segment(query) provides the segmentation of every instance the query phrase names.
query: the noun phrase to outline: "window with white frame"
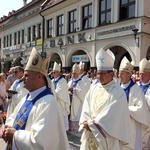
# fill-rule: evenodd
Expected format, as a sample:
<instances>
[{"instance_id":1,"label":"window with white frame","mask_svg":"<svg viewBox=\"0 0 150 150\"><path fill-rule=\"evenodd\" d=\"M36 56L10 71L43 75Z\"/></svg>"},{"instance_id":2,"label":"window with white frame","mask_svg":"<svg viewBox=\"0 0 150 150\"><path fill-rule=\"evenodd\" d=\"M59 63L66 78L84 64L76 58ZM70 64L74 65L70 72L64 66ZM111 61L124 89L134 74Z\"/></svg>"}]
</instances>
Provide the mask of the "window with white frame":
<instances>
[{"instance_id":1,"label":"window with white frame","mask_svg":"<svg viewBox=\"0 0 150 150\"><path fill-rule=\"evenodd\" d=\"M17 33L15 31L14 36L14 45L18 44L17 43Z\"/></svg>"},{"instance_id":2,"label":"window with white frame","mask_svg":"<svg viewBox=\"0 0 150 150\"><path fill-rule=\"evenodd\" d=\"M27 32L27 41L30 42L31 40L31 27L28 27Z\"/></svg>"},{"instance_id":3,"label":"window with white frame","mask_svg":"<svg viewBox=\"0 0 150 150\"><path fill-rule=\"evenodd\" d=\"M99 25L101 25L110 24L111 22L111 0L100 0L99 3L100 1L99 6Z\"/></svg>"},{"instance_id":4,"label":"window with white frame","mask_svg":"<svg viewBox=\"0 0 150 150\"><path fill-rule=\"evenodd\" d=\"M77 10L72 10L74 11L70 11L69 14L69 33L75 32L77 28Z\"/></svg>"},{"instance_id":5,"label":"window with white frame","mask_svg":"<svg viewBox=\"0 0 150 150\"><path fill-rule=\"evenodd\" d=\"M38 26L34 25L32 27L32 41L35 41L37 38L37 27Z\"/></svg>"},{"instance_id":6,"label":"window with white frame","mask_svg":"<svg viewBox=\"0 0 150 150\"><path fill-rule=\"evenodd\" d=\"M120 20L129 19L130 18L134 18L135 16L135 0L120 0Z\"/></svg>"},{"instance_id":7,"label":"window with white frame","mask_svg":"<svg viewBox=\"0 0 150 150\"><path fill-rule=\"evenodd\" d=\"M16 44L20 44L20 37L21 39L20 35L20 31L18 31L18 43Z\"/></svg>"},{"instance_id":8,"label":"window with white frame","mask_svg":"<svg viewBox=\"0 0 150 150\"><path fill-rule=\"evenodd\" d=\"M90 4L88 5L83 7L83 16L82 29L87 29L92 28L92 4Z\"/></svg>"},{"instance_id":9,"label":"window with white frame","mask_svg":"<svg viewBox=\"0 0 150 150\"><path fill-rule=\"evenodd\" d=\"M25 36L24 31L25 30L22 30L21 33L22 38L20 39L23 41L21 41L23 45Z\"/></svg>"},{"instance_id":10,"label":"window with white frame","mask_svg":"<svg viewBox=\"0 0 150 150\"><path fill-rule=\"evenodd\" d=\"M9 46L12 46L12 34L10 34L9 37Z\"/></svg>"},{"instance_id":11,"label":"window with white frame","mask_svg":"<svg viewBox=\"0 0 150 150\"><path fill-rule=\"evenodd\" d=\"M57 36L65 34L64 33L64 15L61 15L57 17Z\"/></svg>"},{"instance_id":12,"label":"window with white frame","mask_svg":"<svg viewBox=\"0 0 150 150\"><path fill-rule=\"evenodd\" d=\"M47 38L49 38L53 36L53 19L49 19L48 21L47 19Z\"/></svg>"},{"instance_id":13,"label":"window with white frame","mask_svg":"<svg viewBox=\"0 0 150 150\"><path fill-rule=\"evenodd\" d=\"M40 22L37 26L37 39L41 39L42 37L42 26Z\"/></svg>"}]
</instances>

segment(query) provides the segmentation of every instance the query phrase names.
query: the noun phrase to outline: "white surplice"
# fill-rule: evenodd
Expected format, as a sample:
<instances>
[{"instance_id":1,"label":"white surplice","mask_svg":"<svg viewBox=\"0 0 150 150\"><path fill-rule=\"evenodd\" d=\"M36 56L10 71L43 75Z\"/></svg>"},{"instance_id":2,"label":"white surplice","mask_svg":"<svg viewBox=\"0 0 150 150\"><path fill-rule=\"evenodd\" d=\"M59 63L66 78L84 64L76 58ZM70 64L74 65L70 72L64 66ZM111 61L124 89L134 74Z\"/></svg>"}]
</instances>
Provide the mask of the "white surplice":
<instances>
[{"instance_id":1,"label":"white surplice","mask_svg":"<svg viewBox=\"0 0 150 150\"><path fill-rule=\"evenodd\" d=\"M81 113L84 100L85 96L87 92L85 88L85 87L84 83L81 79L77 84L73 91L71 106L71 113L70 120L73 121L79 121ZM71 79L68 83L68 87L71 87L72 80Z\"/></svg>"},{"instance_id":2,"label":"white surplice","mask_svg":"<svg viewBox=\"0 0 150 150\"><path fill-rule=\"evenodd\" d=\"M17 105L21 100L28 92L28 90L24 88L24 84L25 83L21 82L16 86L16 82L19 82L17 81L21 79L19 79L15 80L15 81L12 85L9 90L12 90L17 92L17 94L13 94L11 100L12 101L8 104L7 117L8 117L12 114L14 110Z\"/></svg>"},{"instance_id":3,"label":"white surplice","mask_svg":"<svg viewBox=\"0 0 150 150\"><path fill-rule=\"evenodd\" d=\"M62 78L58 81L58 82L56 86L55 92L56 94L58 104L60 112L63 118L66 130L70 129L69 128L68 116L70 113L70 101L68 87L66 79ZM55 80L54 78L52 81Z\"/></svg>"},{"instance_id":4,"label":"white surplice","mask_svg":"<svg viewBox=\"0 0 150 150\"><path fill-rule=\"evenodd\" d=\"M149 133L149 129L148 128L149 124L148 109L144 95L142 91L137 84L134 84L130 89L129 96L129 100L128 104L129 112L131 116L131 120L132 126L133 135L135 143L135 150L141 150L143 146L144 147L145 147L146 141L145 142L145 137L147 137Z\"/></svg>"},{"instance_id":5,"label":"white surplice","mask_svg":"<svg viewBox=\"0 0 150 150\"><path fill-rule=\"evenodd\" d=\"M86 75L85 75L81 78L84 84L84 88L86 91L87 93L91 85L91 82L88 76ZM82 73L81 77L83 75Z\"/></svg>"},{"instance_id":6,"label":"white surplice","mask_svg":"<svg viewBox=\"0 0 150 150\"><path fill-rule=\"evenodd\" d=\"M150 115L150 87L149 83L150 85L150 80L149 82L144 85L149 85L149 86L145 94L145 97L146 101L149 111L149 117ZM149 137L146 139L148 139L147 142L148 140L146 147L149 147L150 149L150 116L149 118ZM140 86L140 82L136 83ZM142 84L143 84L143 83L142 82Z\"/></svg>"}]
</instances>

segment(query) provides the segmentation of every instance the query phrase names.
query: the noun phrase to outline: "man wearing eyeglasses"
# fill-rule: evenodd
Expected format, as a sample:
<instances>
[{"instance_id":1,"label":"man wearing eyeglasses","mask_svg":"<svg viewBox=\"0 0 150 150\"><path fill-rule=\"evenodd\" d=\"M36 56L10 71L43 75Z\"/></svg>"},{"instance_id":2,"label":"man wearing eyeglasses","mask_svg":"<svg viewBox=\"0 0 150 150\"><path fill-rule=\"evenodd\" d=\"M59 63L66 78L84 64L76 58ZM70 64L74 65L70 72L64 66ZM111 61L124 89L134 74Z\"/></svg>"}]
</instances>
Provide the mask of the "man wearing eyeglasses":
<instances>
[{"instance_id":1,"label":"man wearing eyeglasses","mask_svg":"<svg viewBox=\"0 0 150 150\"><path fill-rule=\"evenodd\" d=\"M133 149L133 145L130 122L130 118L125 95L124 91L121 88L118 83L116 83L113 79L114 74L113 70L114 60L104 49L100 49L96 55L97 71L97 76L100 82L90 88L88 92L85 97L79 124L80 126L79 131L83 129L83 133L81 139L81 146L80 150L92 149L99 150L129 150Z\"/></svg>"},{"instance_id":2,"label":"man wearing eyeglasses","mask_svg":"<svg viewBox=\"0 0 150 150\"><path fill-rule=\"evenodd\" d=\"M8 92L9 102L7 113L7 117L9 117L13 112L15 108L20 101L27 93L28 92L27 89L24 88L24 85L21 79L22 78L24 73L24 69L20 66L16 66L15 68L14 66L14 72L13 72L15 77L17 78L10 88L7 92Z\"/></svg>"}]
</instances>

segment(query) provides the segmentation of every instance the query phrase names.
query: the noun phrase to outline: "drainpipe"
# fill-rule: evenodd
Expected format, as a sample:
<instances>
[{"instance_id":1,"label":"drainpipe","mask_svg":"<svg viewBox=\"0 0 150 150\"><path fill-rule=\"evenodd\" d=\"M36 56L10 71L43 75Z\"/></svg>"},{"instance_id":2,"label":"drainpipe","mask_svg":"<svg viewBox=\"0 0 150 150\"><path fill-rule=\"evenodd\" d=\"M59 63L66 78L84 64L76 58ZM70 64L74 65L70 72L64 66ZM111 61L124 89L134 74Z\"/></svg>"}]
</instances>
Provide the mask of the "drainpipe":
<instances>
[{"instance_id":1,"label":"drainpipe","mask_svg":"<svg viewBox=\"0 0 150 150\"><path fill-rule=\"evenodd\" d=\"M42 52L44 52L44 47L45 33L45 29L44 31L45 27L45 20L44 16L40 13L39 13L42 18Z\"/></svg>"}]
</instances>

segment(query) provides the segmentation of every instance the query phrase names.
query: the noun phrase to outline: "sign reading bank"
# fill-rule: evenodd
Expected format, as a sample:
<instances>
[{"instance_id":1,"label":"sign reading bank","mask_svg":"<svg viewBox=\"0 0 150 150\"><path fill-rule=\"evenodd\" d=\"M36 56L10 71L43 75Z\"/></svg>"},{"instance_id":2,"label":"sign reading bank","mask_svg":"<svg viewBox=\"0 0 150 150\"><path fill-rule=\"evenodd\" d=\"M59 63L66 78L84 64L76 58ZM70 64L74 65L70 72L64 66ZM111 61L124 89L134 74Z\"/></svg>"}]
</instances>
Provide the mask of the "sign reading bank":
<instances>
[{"instance_id":1,"label":"sign reading bank","mask_svg":"<svg viewBox=\"0 0 150 150\"><path fill-rule=\"evenodd\" d=\"M79 61L85 62L89 62L89 59L87 55L75 55L73 56L72 57L72 62L81 62Z\"/></svg>"}]
</instances>

